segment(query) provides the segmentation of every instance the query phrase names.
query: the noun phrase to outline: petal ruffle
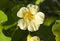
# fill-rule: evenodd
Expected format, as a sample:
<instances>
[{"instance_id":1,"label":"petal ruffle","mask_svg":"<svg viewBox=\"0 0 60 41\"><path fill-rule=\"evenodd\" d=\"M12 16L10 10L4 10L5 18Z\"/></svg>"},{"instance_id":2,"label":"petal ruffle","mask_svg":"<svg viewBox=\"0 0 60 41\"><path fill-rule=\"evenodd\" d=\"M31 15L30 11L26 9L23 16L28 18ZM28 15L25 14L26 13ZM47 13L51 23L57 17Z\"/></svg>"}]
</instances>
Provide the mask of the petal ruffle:
<instances>
[{"instance_id":1,"label":"petal ruffle","mask_svg":"<svg viewBox=\"0 0 60 41\"><path fill-rule=\"evenodd\" d=\"M27 28L28 28L29 31L33 32L34 30L34 29L31 23L29 23Z\"/></svg>"},{"instance_id":2,"label":"petal ruffle","mask_svg":"<svg viewBox=\"0 0 60 41\"><path fill-rule=\"evenodd\" d=\"M23 18L24 14L29 10L25 7L23 7L17 12L17 16L21 18Z\"/></svg>"},{"instance_id":3,"label":"petal ruffle","mask_svg":"<svg viewBox=\"0 0 60 41\"><path fill-rule=\"evenodd\" d=\"M18 27L19 25L20 29L25 30L27 29L27 25L26 21L25 21L22 19L21 18L18 22Z\"/></svg>"},{"instance_id":4,"label":"petal ruffle","mask_svg":"<svg viewBox=\"0 0 60 41\"><path fill-rule=\"evenodd\" d=\"M35 25L35 23L31 22L30 24L29 22L28 29L29 31L34 32L32 31L37 31L39 29L39 25Z\"/></svg>"},{"instance_id":5,"label":"petal ruffle","mask_svg":"<svg viewBox=\"0 0 60 41\"><path fill-rule=\"evenodd\" d=\"M38 6L36 5L30 4L26 7L28 7L32 14L36 14L38 10Z\"/></svg>"},{"instance_id":6,"label":"petal ruffle","mask_svg":"<svg viewBox=\"0 0 60 41\"><path fill-rule=\"evenodd\" d=\"M40 12L38 12L35 16L35 23L38 24L42 24L44 20L45 16L44 13Z\"/></svg>"}]
</instances>

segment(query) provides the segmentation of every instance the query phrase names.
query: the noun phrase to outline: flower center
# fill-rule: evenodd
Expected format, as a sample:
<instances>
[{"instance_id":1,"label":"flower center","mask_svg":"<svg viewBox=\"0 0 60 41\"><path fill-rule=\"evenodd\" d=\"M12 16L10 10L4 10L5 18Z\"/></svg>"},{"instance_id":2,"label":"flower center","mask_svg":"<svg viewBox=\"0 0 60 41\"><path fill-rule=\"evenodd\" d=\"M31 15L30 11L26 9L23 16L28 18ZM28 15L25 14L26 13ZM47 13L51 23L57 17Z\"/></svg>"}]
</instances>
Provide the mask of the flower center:
<instances>
[{"instance_id":1,"label":"flower center","mask_svg":"<svg viewBox=\"0 0 60 41\"><path fill-rule=\"evenodd\" d=\"M29 22L33 20L34 19L34 15L29 11L27 11L24 16L24 19Z\"/></svg>"}]
</instances>

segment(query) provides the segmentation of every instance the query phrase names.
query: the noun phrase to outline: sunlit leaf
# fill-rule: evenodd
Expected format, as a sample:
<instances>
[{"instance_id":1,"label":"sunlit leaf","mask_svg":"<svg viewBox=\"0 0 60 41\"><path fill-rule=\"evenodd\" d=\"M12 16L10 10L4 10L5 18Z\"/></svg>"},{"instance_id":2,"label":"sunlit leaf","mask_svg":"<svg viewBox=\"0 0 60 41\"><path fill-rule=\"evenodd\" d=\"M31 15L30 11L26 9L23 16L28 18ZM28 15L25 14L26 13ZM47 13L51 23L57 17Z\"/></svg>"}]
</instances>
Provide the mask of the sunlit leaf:
<instances>
[{"instance_id":1,"label":"sunlit leaf","mask_svg":"<svg viewBox=\"0 0 60 41\"><path fill-rule=\"evenodd\" d=\"M11 38L4 35L2 31L3 29L3 28L0 24L0 41L11 41Z\"/></svg>"},{"instance_id":2,"label":"sunlit leaf","mask_svg":"<svg viewBox=\"0 0 60 41\"><path fill-rule=\"evenodd\" d=\"M37 5L45 1L43 0L36 0L35 4L37 4Z\"/></svg>"},{"instance_id":3,"label":"sunlit leaf","mask_svg":"<svg viewBox=\"0 0 60 41\"><path fill-rule=\"evenodd\" d=\"M60 20L57 20L53 26L52 25L52 30L54 35L59 35L60 33Z\"/></svg>"},{"instance_id":4,"label":"sunlit leaf","mask_svg":"<svg viewBox=\"0 0 60 41\"><path fill-rule=\"evenodd\" d=\"M7 21L8 20L7 17L4 12L0 10L0 24Z\"/></svg>"},{"instance_id":5,"label":"sunlit leaf","mask_svg":"<svg viewBox=\"0 0 60 41\"><path fill-rule=\"evenodd\" d=\"M52 30L53 34L57 37L55 37L56 41L60 41L60 20L57 20L54 25L53 24Z\"/></svg>"},{"instance_id":6,"label":"sunlit leaf","mask_svg":"<svg viewBox=\"0 0 60 41\"><path fill-rule=\"evenodd\" d=\"M56 19L55 17L49 17L45 19L44 25L46 26L50 26Z\"/></svg>"},{"instance_id":7,"label":"sunlit leaf","mask_svg":"<svg viewBox=\"0 0 60 41\"><path fill-rule=\"evenodd\" d=\"M56 41L60 41L60 35L55 37Z\"/></svg>"}]
</instances>

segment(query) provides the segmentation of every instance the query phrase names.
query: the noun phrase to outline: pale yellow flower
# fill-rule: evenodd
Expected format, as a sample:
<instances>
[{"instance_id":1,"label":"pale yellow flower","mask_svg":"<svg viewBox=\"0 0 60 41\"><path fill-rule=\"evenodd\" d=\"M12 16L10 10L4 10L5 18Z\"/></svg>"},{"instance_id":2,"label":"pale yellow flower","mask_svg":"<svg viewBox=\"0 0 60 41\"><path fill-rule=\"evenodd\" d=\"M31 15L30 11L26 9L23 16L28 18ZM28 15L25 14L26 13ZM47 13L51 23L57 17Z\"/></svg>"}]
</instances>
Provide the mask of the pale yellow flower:
<instances>
[{"instance_id":1,"label":"pale yellow flower","mask_svg":"<svg viewBox=\"0 0 60 41\"><path fill-rule=\"evenodd\" d=\"M35 31L37 31L39 28L40 24L42 24L44 20L45 15L43 14L45 13L39 12L38 13L38 9L39 9L37 5L30 4L26 7L22 7L17 13L17 15L20 19L21 18L18 22L18 27L19 25L20 29L25 30L27 29L32 32Z\"/></svg>"},{"instance_id":2,"label":"pale yellow flower","mask_svg":"<svg viewBox=\"0 0 60 41\"><path fill-rule=\"evenodd\" d=\"M30 35L27 36L27 41L40 41L40 38L37 36L33 36L33 37Z\"/></svg>"}]
</instances>

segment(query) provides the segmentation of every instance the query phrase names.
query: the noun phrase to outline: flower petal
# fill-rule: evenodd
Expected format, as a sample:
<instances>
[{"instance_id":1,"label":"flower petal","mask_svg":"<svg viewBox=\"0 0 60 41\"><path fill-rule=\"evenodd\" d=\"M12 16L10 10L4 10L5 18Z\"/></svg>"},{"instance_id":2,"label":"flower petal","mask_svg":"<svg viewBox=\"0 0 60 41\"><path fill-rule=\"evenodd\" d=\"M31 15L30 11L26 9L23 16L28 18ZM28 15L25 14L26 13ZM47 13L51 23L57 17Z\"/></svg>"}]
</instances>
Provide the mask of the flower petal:
<instances>
[{"instance_id":1,"label":"flower petal","mask_svg":"<svg viewBox=\"0 0 60 41\"><path fill-rule=\"evenodd\" d=\"M45 14L42 12L38 12L37 15L38 16L42 17L40 18L45 18Z\"/></svg>"},{"instance_id":2,"label":"flower petal","mask_svg":"<svg viewBox=\"0 0 60 41\"><path fill-rule=\"evenodd\" d=\"M26 7L28 7L32 14L36 14L38 10L38 6L36 5L30 4Z\"/></svg>"},{"instance_id":3,"label":"flower petal","mask_svg":"<svg viewBox=\"0 0 60 41\"><path fill-rule=\"evenodd\" d=\"M23 18L23 15L29 10L25 7L23 7L17 12L17 16L21 18Z\"/></svg>"},{"instance_id":4,"label":"flower petal","mask_svg":"<svg viewBox=\"0 0 60 41\"><path fill-rule=\"evenodd\" d=\"M22 19L21 18L18 22L18 27L19 25L20 29L25 30L27 29L27 25L26 21L25 21Z\"/></svg>"},{"instance_id":5,"label":"flower petal","mask_svg":"<svg viewBox=\"0 0 60 41\"><path fill-rule=\"evenodd\" d=\"M34 29L34 31L37 31L38 30L40 25L38 21L38 24L35 19L32 23L34 24L32 25Z\"/></svg>"},{"instance_id":6,"label":"flower petal","mask_svg":"<svg viewBox=\"0 0 60 41\"><path fill-rule=\"evenodd\" d=\"M34 27L33 29L32 24L29 24L28 26L28 30L32 32L34 31Z\"/></svg>"},{"instance_id":7,"label":"flower petal","mask_svg":"<svg viewBox=\"0 0 60 41\"><path fill-rule=\"evenodd\" d=\"M29 31L34 32L32 31L37 31L39 28L38 24L37 27L32 21L30 24L29 22L28 29Z\"/></svg>"},{"instance_id":8,"label":"flower petal","mask_svg":"<svg viewBox=\"0 0 60 41\"><path fill-rule=\"evenodd\" d=\"M43 14L45 13L39 12L35 15L35 23L38 24L42 24L44 20L45 15Z\"/></svg>"}]
</instances>

